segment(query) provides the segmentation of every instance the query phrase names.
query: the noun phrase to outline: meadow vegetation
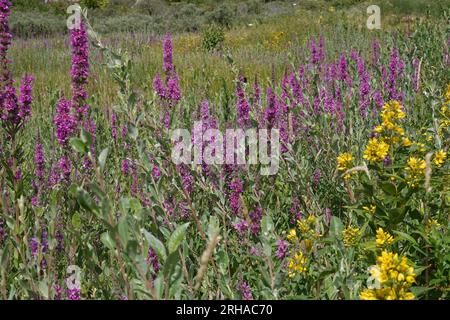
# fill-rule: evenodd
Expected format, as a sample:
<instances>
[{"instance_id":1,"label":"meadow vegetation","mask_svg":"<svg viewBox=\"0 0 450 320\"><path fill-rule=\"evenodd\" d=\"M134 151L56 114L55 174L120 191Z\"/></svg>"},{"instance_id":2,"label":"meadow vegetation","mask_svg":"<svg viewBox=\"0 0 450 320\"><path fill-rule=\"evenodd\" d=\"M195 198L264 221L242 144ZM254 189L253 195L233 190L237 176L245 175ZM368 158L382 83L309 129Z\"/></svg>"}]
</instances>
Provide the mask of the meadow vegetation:
<instances>
[{"instance_id":1,"label":"meadow vegetation","mask_svg":"<svg viewBox=\"0 0 450 320\"><path fill-rule=\"evenodd\" d=\"M351 0L321 1L200 1L184 2L142 1L135 6L125 1L107 1L98 6L92 2L80 30L65 31L65 2L43 4L39 1L0 1L1 122L0 163L0 297L7 299L449 299L450 277L450 163L448 159L450 127L450 34L448 1L379 1L382 9L382 29L367 30L367 2ZM171 159L171 128L195 130L237 128L278 128L282 145L279 171L273 176L260 175L260 165L175 165ZM82 272L80 284L68 285L68 266L77 266ZM203 120L203 128L192 127L196 120Z\"/></svg>"}]
</instances>

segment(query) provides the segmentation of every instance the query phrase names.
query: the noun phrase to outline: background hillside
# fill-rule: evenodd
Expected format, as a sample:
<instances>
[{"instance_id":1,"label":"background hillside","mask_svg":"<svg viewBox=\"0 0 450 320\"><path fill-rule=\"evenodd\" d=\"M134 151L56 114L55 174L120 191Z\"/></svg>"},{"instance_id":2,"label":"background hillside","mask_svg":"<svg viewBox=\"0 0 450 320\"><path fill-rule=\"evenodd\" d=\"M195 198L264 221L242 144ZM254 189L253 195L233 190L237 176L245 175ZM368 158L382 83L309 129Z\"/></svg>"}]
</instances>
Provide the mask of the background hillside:
<instances>
[{"instance_id":1,"label":"background hillside","mask_svg":"<svg viewBox=\"0 0 450 320\"><path fill-rule=\"evenodd\" d=\"M331 7L337 9L353 9L358 6L363 9L369 5L369 1L351 0L306 0L290 1L248 0L236 1L230 0L224 1L214 0L182 1L152 0L82 0L81 4L90 8L90 15L96 29L101 33L133 32L144 31L150 34L158 34L168 32L193 32L201 30L207 25L216 24L226 28L254 23L259 23L271 17L291 13L293 6L306 10L327 10ZM66 8L74 1L62 0L15 0L10 24L13 32L17 37L29 37L54 35L66 32L65 24ZM450 7L450 0L381 0L376 3L381 7L383 14L412 15L426 15L439 16L445 9Z\"/></svg>"}]
</instances>

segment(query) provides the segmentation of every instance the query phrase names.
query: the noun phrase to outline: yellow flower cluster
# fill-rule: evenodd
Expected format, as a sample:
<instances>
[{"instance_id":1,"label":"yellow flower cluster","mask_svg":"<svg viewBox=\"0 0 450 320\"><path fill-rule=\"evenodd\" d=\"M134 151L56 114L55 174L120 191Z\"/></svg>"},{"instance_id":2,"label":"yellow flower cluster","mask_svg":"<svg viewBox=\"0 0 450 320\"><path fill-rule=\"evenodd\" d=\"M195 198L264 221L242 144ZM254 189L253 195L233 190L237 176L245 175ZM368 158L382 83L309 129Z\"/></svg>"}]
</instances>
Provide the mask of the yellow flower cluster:
<instances>
[{"instance_id":1,"label":"yellow flower cluster","mask_svg":"<svg viewBox=\"0 0 450 320\"><path fill-rule=\"evenodd\" d=\"M384 160L388 154L390 146L382 140L377 138L373 138L371 139L370 139L363 156L366 160L374 162L380 162Z\"/></svg>"},{"instance_id":2,"label":"yellow flower cluster","mask_svg":"<svg viewBox=\"0 0 450 320\"><path fill-rule=\"evenodd\" d=\"M401 137L403 137L405 133L403 128L397 123L406 117L406 115L402 107L398 101L390 101L383 106L381 114L381 118L382 122L381 125L377 126L374 131L382 136L382 140L389 144L399 143Z\"/></svg>"},{"instance_id":3,"label":"yellow flower cluster","mask_svg":"<svg viewBox=\"0 0 450 320\"><path fill-rule=\"evenodd\" d=\"M387 232L385 232L381 227L377 229L376 234L376 246L379 247L384 247L392 244L394 240L393 236Z\"/></svg>"},{"instance_id":4,"label":"yellow flower cluster","mask_svg":"<svg viewBox=\"0 0 450 320\"><path fill-rule=\"evenodd\" d=\"M445 98L445 102L446 104L450 104L450 82L447 86L446 92L444 96Z\"/></svg>"},{"instance_id":5,"label":"yellow flower cluster","mask_svg":"<svg viewBox=\"0 0 450 320\"><path fill-rule=\"evenodd\" d=\"M408 161L405 169L407 172L407 182L412 188L417 187L419 181L424 174L426 168L426 164L425 160L419 159L414 157L410 157Z\"/></svg>"},{"instance_id":6,"label":"yellow flower cluster","mask_svg":"<svg viewBox=\"0 0 450 320\"><path fill-rule=\"evenodd\" d=\"M372 215L374 215L376 211L376 206L372 204L371 205L365 206L364 205L363 210L371 214Z\"/></svg>"},{"instance_id":7,"label":"yellow flower cluster","mask_svg":"<svg viewBox=\"0 0 450 320\"><path fill-rule=\"evenodd\" d=\"M353 227L349 226L342 231L343 242L346 247L350 247L356 245L356 244L358 241L361 234L360 229L356 227Z\"/></svg>"},{"instance_id":8,"label":"yellow flower cluster","mask_svg":"<svg viewBox=\"0 0 450 320\"><path fill-rule=\"evenodd\" d=\"M288 269L288 275L291 279L292 278L298 273L302 273L306 272L306 265L308 261L306 255L305 257L301 251L298 251L300 252L294 254L294 257L289 258Z\"/></svg>"},{"instance_id":9,"label":"yellow flower cluster","mask_svg":"<svg viewBox=\"0 0 450 320\"><path fill-rule=\"evenodd\" d=\"M383 106L381 114L381 124L375 127L374 132L379 136L369 140L369 142L364 153L364 158L369 161L374 162L380 162L384 160L388 154L390 149L390 146L401 142L404 147L408 147L412 145L411 140L407 137L405 137L405 130L400 126L399 122L407 116L399 102L394 100L395 101L390 101Z\"/></svg>"},{"instance_id":10,"label":"yellow flower cluster","mask_svg":"<svg viewBox=\"0 0 450 320\"><path fill-rule=\"evenodd\" d=\"M447 157L447 153L445 151L441 150L437 152L436 152L433 159L434 164L438 167L441 167L444 163Z\"/></svg>"},{"instance_id":11,"label":"yellow flower cluster","mask_svg":"<svg viewBox=\"0 0 450 320\"><path fill-rule=\"evenodd\" d=\"M311 232L311 230L314 230L315 222L316 224L316 219L313 215L309 215L306 219L299 220L297 221L297 225L303 235L307 234Z\"/></svg>"},{"instance_id":12,"label":"yellow flower cluster","mask_svg":"<svg viewBox=\"0 0 450 320\"><path fill-rule=\"evenodd\" d=\"M337 157L337 158L338 168L337 166L338 171L344 172L353 167L353 157L351 153L345 152L347 153L343 153ZM350 179L350 174L345 174L344 177L345 181L346 180Z\"/></svg>"},{"instance_id":13,"label":"yellow flower cluster","mask_svg":"<svg viewBox=\"0 0 450 320\"><path fill-rule=\"evenodd\" d=\"M442 224L439 223L437 219L429 219L427 222L426 228L427 227L429 229L437 229L442 228Z\"/></svg>"},{"instance_id":14,"label":"yellow flower cluster","mask_svg":"<svg viewBox=\"0 0 450 320\"><path fill-rule=\"evenodd\" d=\"M439 136L442 137L444 134L444 132L450 132L450 84L448 84L447 89L444 95L444 105L441 109L441 114L443 118L440 122L439 124L438 131Z\"/></svg>"},{"instance_id":15,"label":"yellow flower cluster","mask_svg":"<svg viewBox=\"0 0 450 320\"><path fill-rule=\"evenodd\" d=\"M291 229L290 231L289 229L289 232L287 236L288 241L293 242L295 242L298 238L297 239L297 234L295 229Z\"/></svg>"},{"instance_id":16,"label":"yellow flower cluster","mask_svg":"<svg viewBox=\"0 0 450 320\"><path fill-rule=\"evenodd\" d=\"M384 250L377 259L377 265L370 269L371 278L375 281L376 286L373 288L368 288L361 292L360 298L364 300L411 300L415 298L413 294L409 290L411 286L415 281L415 277L414 268L410 265L405 257L401 257L396 253L385 251Z\"/></svg>"}]
</instances>

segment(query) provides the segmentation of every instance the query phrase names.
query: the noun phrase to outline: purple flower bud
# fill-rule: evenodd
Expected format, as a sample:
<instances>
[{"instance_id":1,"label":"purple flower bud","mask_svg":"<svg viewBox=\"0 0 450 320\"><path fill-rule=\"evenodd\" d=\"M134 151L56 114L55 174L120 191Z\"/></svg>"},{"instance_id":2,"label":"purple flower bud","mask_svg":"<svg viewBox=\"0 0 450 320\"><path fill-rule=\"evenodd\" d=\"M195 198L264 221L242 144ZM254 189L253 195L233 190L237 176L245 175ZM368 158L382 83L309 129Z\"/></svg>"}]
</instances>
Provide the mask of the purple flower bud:
<instances>
[{"instance_id":1,"label":"purple flower bud","mask_svg":"<svg viewBox=\"0 0 450 320\"><path fill-rule=\"evenodd\" d=\"M152 266L154 274L156 275L159 271L161 267L157 256L154 250L150 247L148 251L147 262L149 264Z\"/></svg>"},{"instance_id":2,"label":"purple flower bud","mask_svg":"<svg viewBox=\"0 0 450 320\"><path fill-rule=\"evenodd\" d=\"M173 63L172 50L173 52L172 40L170 35L166 35L164 38L163 51L163 66L166 73L167 73L171 72L174 68Z\"/></svg>"},{"instance_id":3,"label":"purple flower bud","mask_svg":"<svg viewBox=\"0 0 450 320\"><path fill-rule=\"evenodd\" d=\"M45 171L45 166L44 168L45 163L42 145L41 143L37 143L35 147L35 162L36 168L35 173L37 178L41 181L44 179Z\"/></svg>"},{"instance_id":4,"label":"purple flower bud","mask_svg":"<svg viewBox=\"0 0 450 320\"><path fill-rule=\"evenodd\" d=\"M29 245L31 252L32 256L35 257L36 257L38 253L39 245L37 240L35 236L34 236L29 239Z\"/></svg>"},{"instance_id":5,"label":"purple flower bud","mask_svg":"<svg viewBox=\"0 0 450 320\"><path fill-rule=\"evenodd\" d=\"M253 300L253 299L250 287L247 283L243 281L239 283L238 282L237 289L242 295L243 300Z\"/></svg>"},{"instance_id":6,"label":"purple flower bud","mask_svg":"<svg viewBox=\"0 0 450 320\"><path fill-rule=\"evenodd\" d=\"M55 126L56 132L56 137L58 141L62 147L67 147L68 139L75 133L77 126L77 121L75 117L70 112L71 107L71 103L63 98L61 98L57 104L56 109L56 114L53 120Z\"/></svg>"},{"instance_id":7,"label":"purple flower bud","mask_svg":"<svg viewBox=\"0 0 450 320\"><path fill-rule=\"evenodd\" d=\"M277 241L277 247L276 256L279 260L283 260L286 257L288 249L288 245L289 245L287 241L281 239Z\"/></svg>"},{"instance_id":8,"label":"purple flower bud","mask_svg":"<svg viewBox=\"0 0 450 320\"><path fill-rule=\"evenodd\" d=\"M157 165L153 165L152 172L152 177L156 180L158 180L161 176L161 172Z\"/></svg>"},{"instance_id":9,"label":"purple flower bud","mask_svg":"<svg viewBox=\"0 0 450 320\"><path fill-rule=\"evenodd\" d=\"M236 89L237 103L237 118L238 124L241 128L243 127L247 127L250 123L250 119L249 114L250 110L249 105L245 97L245 95L241 82L238 82L237 85Z\"/></svg>"}]
</instances>

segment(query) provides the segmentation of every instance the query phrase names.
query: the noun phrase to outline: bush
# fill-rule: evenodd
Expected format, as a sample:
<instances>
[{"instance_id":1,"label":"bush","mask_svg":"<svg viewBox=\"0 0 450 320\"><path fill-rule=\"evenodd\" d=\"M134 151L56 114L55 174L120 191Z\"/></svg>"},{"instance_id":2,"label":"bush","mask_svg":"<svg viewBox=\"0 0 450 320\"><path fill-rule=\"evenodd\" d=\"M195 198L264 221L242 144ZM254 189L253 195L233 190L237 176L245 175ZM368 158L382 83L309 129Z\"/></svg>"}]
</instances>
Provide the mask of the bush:
<instances>
[{"instance_id":1,"label":"bush","mask_svg":"<svg viewBox=\"0 0 450 320\"><path fill-rule=\"evenodd\" d=\"M213 11L208 14L208 17L209 23L216 24L226 27L230 27L232 23L234 14L232 9L228 5L224 3L225 4L222 4Z\"/></svg>"},{"instance_id":2,"label":"bush","mask_svg":"<svg viewBox=\"0 0 450 320\"><path fill-rule=\"evenodd\" d=\"M108 6L109 2L109 0L83 0L82 3L82 5L86 6L88 8L95 9L100 8L104 8Z\"/></svg>"},{"instance_id":3,"label":"bush","mask_svg":"<svg viewBox=\"0 0 450 320\"><path fill-rule=\"evenodd\" d=\"M208 27L208 28L204 30L202 38L202 45L203 49L209 52L216 50L221 47L221 46L225 39L224 31L221 27L214 25L212 25Z\"/></svg>"},{"instance_id":4,"label":"bush","mask_svg":"<svg viewBox=\"0 0 450 320\"><path fill-rule=\"evenodd\" d=\"M27 38L39 36L46 36L51 35L60 34L66 31L66 20L52 14L44 12L37 12L34 11L30 12L16 12L11 15L11 30L15 37L23 38Z\"/></svg>"}]
</instances>

